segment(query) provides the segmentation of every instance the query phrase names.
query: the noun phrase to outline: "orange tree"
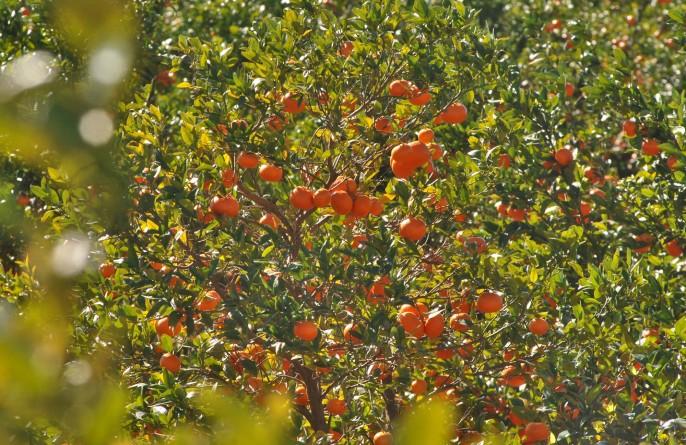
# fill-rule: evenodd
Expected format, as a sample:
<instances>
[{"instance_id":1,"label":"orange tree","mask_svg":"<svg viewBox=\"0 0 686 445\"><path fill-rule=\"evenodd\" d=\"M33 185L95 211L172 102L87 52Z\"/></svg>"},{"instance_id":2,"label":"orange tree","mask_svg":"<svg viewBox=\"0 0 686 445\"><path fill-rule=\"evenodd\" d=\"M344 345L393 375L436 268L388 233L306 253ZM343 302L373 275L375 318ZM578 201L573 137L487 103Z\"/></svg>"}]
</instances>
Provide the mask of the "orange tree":
<instances>
[{"instance_id":1,"label":"orange tree","mask_svg":"<svg viewBox=\"0 0 686 445\"><path fill-rule=\"evenodd\" d=\"M271 393L290 398L290 443L409 443L407 429L395 430L396 420L418 402L437 398L455 408L444 420L458 443L646 443L679 443L686 438L683 380L686 332L683 249L685 245L683 117L682 42L686 11L663 0L619 5L609 1L536 3L532 2L382 1L361 2L293 1L286 7L278 3L132 2L123 9L138 19L140 55L118 101L118 123L108 151L87 155L97 164L57 161L77 154L61 146L88 147L90 133L79 130L71 139L58 132L51 153L23 162L8 155L5 171L22 171L22 183L4 182L14 218L2 241L12 255L5 267L15 272L2 281L13 303L23 308L57 285L22 255L37 238L25 234L31 228L53 241L74 230L98 247L87 258L98 267L56 282L75 297L66 310L67 356L87 361L108 354L102 377L129 388L125 426L141 440L175 437L178 424L212 430L212 419L195 400L197 391L211 387L258 405L267 405ZM45 25L42 43L23 39L21 50L45 47L59 55L67 80L74 80L87 60L68 39ZM77 120L55 120L73 133ZM25 19L10 13L7 18L19 28Z\"/></svg>"}]
</instances>

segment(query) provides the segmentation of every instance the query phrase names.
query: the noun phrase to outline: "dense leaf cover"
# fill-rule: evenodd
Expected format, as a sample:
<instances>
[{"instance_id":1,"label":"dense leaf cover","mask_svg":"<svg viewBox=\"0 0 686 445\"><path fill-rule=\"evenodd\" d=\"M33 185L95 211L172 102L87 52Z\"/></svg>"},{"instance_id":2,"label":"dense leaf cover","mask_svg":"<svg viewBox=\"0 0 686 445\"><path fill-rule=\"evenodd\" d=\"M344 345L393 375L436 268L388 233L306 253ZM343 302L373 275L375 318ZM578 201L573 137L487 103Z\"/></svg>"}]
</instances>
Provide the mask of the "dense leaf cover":
<instances>
[{"instance_id":1,"label":"dense leaf cover","mask_svg":"<svg viewBox=\"0 0 686 445\"><path fill-rule=\"evenodd\" d=\"M7 2L0 9L0 98L2 295L0 389L10 395L0 405L0 430L15 443L118 443L160 441L196 443L197 435L213 436L216 443L307 443L445 443L684 443L686 439L686 259L686 177L684 63L686 8L677 1L400 1L90 1ZM13 64L37 50L50 55L55 77L11 96L4 89ZM404 421L398 420L425 400L441 400ZM289 410L270 402L272 394L288 398ZM223 409L234 417L233 428L218 420ZM118 65L126 66L126 74L115 79Z\"/></svg>"}]
</instances>

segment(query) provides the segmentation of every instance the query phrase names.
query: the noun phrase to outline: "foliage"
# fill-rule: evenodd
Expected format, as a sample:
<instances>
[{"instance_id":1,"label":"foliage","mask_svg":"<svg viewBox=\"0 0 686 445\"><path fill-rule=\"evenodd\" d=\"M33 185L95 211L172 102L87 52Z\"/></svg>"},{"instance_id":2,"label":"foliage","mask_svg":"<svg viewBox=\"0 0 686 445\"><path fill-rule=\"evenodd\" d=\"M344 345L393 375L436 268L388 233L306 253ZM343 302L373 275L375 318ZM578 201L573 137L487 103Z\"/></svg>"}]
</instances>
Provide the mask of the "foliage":
<instances>
[{"instance_id":1,"label":"foliage","mask_svg":"<svg viewBox=\"0 0 686 445\"><path fill-rule=\"evenodd\" d=\"M198 443L371 443L378 432L392 432L396 443L530 443L531 425L546 424L555 443L681 443L686 439L685 376L686 299L684 255L686 246L683 51L686 7L669 2L420 0L207 2L55 0L48 2L8 0L0 9L0 94L2 305L0 315L0 390L0 429L11 443ZM296 188L340 190L358 206L383 204L383 210L343 216L336 206L293 206ZM393 164L401 145L426 138L432 157L405 175ZM246 152L284 171L282 180L273 181L241 160ZM458 102L468 109L467 119L451 124L445 117ZM415 85L409 97L398 97L390 87L401 79ZM426 223L426 235L408 236L408 216ZM240 211L221 210L218 199L237 200ZM484 294L505 305L486 311ZM346 402L336 411L332 400Z\"/></svg>"}]
</instances>

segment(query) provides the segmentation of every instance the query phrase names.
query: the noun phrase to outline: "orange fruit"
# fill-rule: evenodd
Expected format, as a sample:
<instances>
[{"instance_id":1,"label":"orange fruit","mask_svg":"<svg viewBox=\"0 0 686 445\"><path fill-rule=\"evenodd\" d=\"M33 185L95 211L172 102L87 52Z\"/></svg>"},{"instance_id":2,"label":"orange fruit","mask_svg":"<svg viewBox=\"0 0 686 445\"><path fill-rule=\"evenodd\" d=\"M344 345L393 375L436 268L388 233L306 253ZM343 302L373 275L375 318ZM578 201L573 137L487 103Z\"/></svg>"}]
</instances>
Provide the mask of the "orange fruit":
<instances>
[{"instance_id":1,"label":"orange fruit","mask_svg":"<svg viewBox=\"0 0 686 445\"><path fill-rule=\"evenodd\" d=\"M104 263L99 266L99 271L102 277L107 279L111 277L115 274L116 270L116 266L114 264L110 263Z\"/></svg>"},{"instance_id":2,"label":"orange fruit","mask_svg":"<svg viewBox=\"0 0 686 445\"><path fill-rule=\"evenodd\" d=\"M635 137L637 132L637 127L636 120L632 118L628 119L623 122L623 131L625 136L630 137Z\"/></svg>"},{"instance_id":3,"label":"orange fruit","mask_svg":"<svg viewBox=\"0 0 686 445\"><path fill-rule=\"evenodd\" d=\"M468 109L461 103L457 102L447 106L446 109L441 112L437 118L439 121L439 123L456 124L460 124L467 120L468 114Z\"/></svg>"},{"instance_id":4,"label":"orange fruit","mask_svg":"<svg viewBox=\"0 0 686 445\"><path fill-rule=\"evenodd\" d=\"M507 210L507 216L510 218L514 221L516 221L520 222L525 220L526 218L526 211L523 209L519 209L511 207L510 206Z\"/></svg>"},{"instance_id":5,"label":"orange fruit","mask_svg":"<svg viewBox=\"0 0 686 445\"><path fill-rule=\"evenodd\" d=\"M215 196L210 202L210 211L218 216L237 217L240 209L238 201L234 198L230 196L223 197Z\"/></svg>"},{"instance_id":6,"label":"orange fruit","mask_svg":"<svg viewBox=\"0 0 686 445\"><path fill-rule=\"evenodd\" d=\"M645 139L642 144L642 150L644 154L650 156L654 156L658 155L661 151L659 146L660 142L655 139Z\"/></svg>"},{"instance_id":7,"label":"orange fruit","mask_svg":"<svg viewBox=\"0 0 686 445\"><path fill-rule=\"evenodd\" d=\"M541 336L546 335L549 329L549 325L545 319L537 318L530 321L528 325L528 330L535 335Z\"/></svg>"},{"instance_id":8,"label":"orange fruit","mask_svg":"<svg viewBox=\"0 0 686 445\"><path fill-rule=\"evenodd\" d=\"M275 131L279 131L283 130L284 126L284 120L280 117L276 115L271 115L267 120L267 124L271 130Z\"/></svg>"},{"instance_id":9,"label":"orange fruit","mask_svg":"<svg viewBox=\"0 0 686 445\"><path fill-rule=\"evenodd\" d=\"M259 155L251 152L246 152L244 151L239 154L237 158L237 162L239 166L245 169L250 169L255 168L259 165L260 159Z\"/></svg>"},{"instance_id":10,"label":"orange fruit","mask_svg":"<svg viewBox=\"0 0 686 445\"><path fill-rule=\"evenodd\" d=\"M349 41L344 41L341 45L339 49L339 54L344 57L348 57L352 54L354 47L354 46L353 42Z\"/></svg>"},{"instance_id":11,"label":"orange fruit","mask_svg":"<svg viewBox=\"0 0 686 445\"><path fill-rule=\"evenodd\" d=\"M348 192L339 190L332 193L331 196L331 206L336 213L340 215L346 215L350 213L353 208L353 201Z\"/></svg>"},{"instance_id":12,"label":"orange fruit","mask_svg":"<svg viewBox=\"0 0 686 445\"><path fill-rule=\"evenodd\" d=\"M406 332L411 335L417 338L421 338L425 335L424 324L421 318L418 313L410 312L402 312L398 314L398 320L401 325Z\"/></svg>"},{"instance_id":13,"label":"orange fruit","mask_svg":"<svg viewBox=\"0 0 686 445\"><path fill-rule=\"evenodd\" d=\"M550 434L550 430L548 426L544 423L538 422L533 422L528 424L527 424L524 430L523 441L524 444L531 444L542 441L548 441Z\"/></svg>"},{"instance_id":14,"label":"orange fruit","mask_svg":"<svg viewBox=\"0 0 686 445\"><path fill-rule=\"evenodd\" d=\"M503 298L499 295L493 292L487 292L480 293L476 305L476 310L483 313L493 313L498 312L502 309L503 305Z\"/></svg>"},{"instance_id":15,"label":"orange fruit","mask_svg":"<svg viewBox=\"0 0 686 445\"><path fill-rule=\"evenodd\" d=\"M345 400L337 399L330 399L327 403L327 409L330 414L335 415L343 415L346 410L346 405Z\"/></svg>"},{"instance_id":16,"label":"orange fruit","mask_svg":"<svg viewBox=\"0 0 686 445\"><path fill-rule=\"evenodd\" d=\"M561 148L554 153L554 157L556 161L560 166L564 167L570 164L573 160L573 155L572 151L568 148Z\"/></svg>"},{"instance_id":17,"label":"orange fruit","mask_svg":"<svg viewBox=\"0 0 686 445\"><path fill-rule=\"evenodd\" d=\"M368 216L371 210L371 200L368 196L364 195L357 195L354 200L353 205L351 212L353 216L362 218Z\"/></svg>"},{"instance_id":18,"label":"orange fruit","mask_svg":"<svg viewBox=\"0 0 686 445\"><path fill-rule=\"evenodd\" d=\"M443 157L444 151L440 145L436 143L430 143L426 145L428 146L427 147L430 151L431 155L431 159L435 161L439 160Z\"/></svg>"},{"instance_id":19,"label":"orange fruit","mask_svg":"<svg viewBox=\"0 0 686 445\"><path fill-rule=\"evenodd\" d=\"M266 213L260 218L259 223L266 226L270 227L274 230L276 230L279 226L279 220L277 216L272 213Z\"/></svg>"},{"instance_id":20,"label":"orange fruit","mask_svg":"<svg viewBox=\"0 0 686 445\"><path fill-rule=\"evenodd\" d=\"M372 197L371 200L370 209L370 213L375 216L379 216L383 213L384 207L384 206L383 202L379 199L375 197Z\"/></svg>"},{"instance_id":21,"label":"orange fruit","mask_svg":"<svg viewBox=\"0 0 686 445\"><path fill-rule=\"evenodd\" d=\"M424 329L425 333L428 338L435 338L439 337L442 333L444 329L445 323L445 318L440 314L435 314L428 317L424 325Z\"/></svg>"},{"instance_id":22,"label":"orange fruit","mask_svg":"<svg viewBox=\"0 0 686 445\"><path fill-rule=\"evenodd\" d=\"M671 240L665 244L665 248L668 254L673 257L678 257L682 255L683 254L683 250L678 241L678 240L674 239L672 240Z\"/></svg>"},{"instance_id":23,"label":"orange fruit","mask_svg":"<svg viewBox=\"0 0 686 445\"><path fill-rule=\"evenodd\" d=\"M299 321L294 325L293 332L296 337L301 340L306 341L311 341L315 339L318 335L319 331L317 324L311 321L303 320L305 321Z\"/></svg>"},{"instance_id":24,"label":"orange fruit","mask_svg":"<svg viewBox=\"0 0 686 445\"><path fill-rule=\"evenodd\" d=\"M167 370L172 373L178 373L181 368L181 362L179 358L175 355L170 353L164 353L161 357L159 362L161 367Z\"/></svg>"},{"instance_id":25,"label":"orange fruit","mask_svg":"<svg viewBox=\"0 0 686 445\"><path fill-rule=\"evenodd\" d=\"M358 345L362 343L362 339L357 326L353 323L348 323L344 328L343 334L345 340L350 342L355 345Z\"/></svg>"},{"instance_id":26,"label":"orange fruit","mask_svg":"<svg viewBox=\"0 0 686 445\"><path fill-rule=\"evenodd\" d=\"M299 186L294 188L290 194L289 199L292 206L298 209L303 210L308 210L312 209L315 205L313 192L309 189L303 186Z\"/></svg>"},{"instance_id":27,"label":"orange fruit","mask_svg":"<svg viewBox=\"0 0 686 445\"><path fill-rule=\"evenodd\" d=\"M411 83L406 80L395 80L390 83L389 88L389 94L394 97L405 97L409 95L411 91L412 87Z\"/></svg>"},{"instance_id":28,"label":"orange fruit","mask_svg":"<svg viewBox=\"0 0 686 445\"><path fill-rule=\"evenodd\" d=\"M391 433L382 431L376 433L373 438L373 445L392 445L392 437Z\"/></svg>"},{"instance_id":29,"label":"orange fruit","mask_svg":"<svg viewBox=\"0 0 686 445\"><path fill-rule=\"evenodd\" d=\"M314 192L313 199L313 203L315 207L320 208L325 207L329 205L331 201L331 192L327 189L321 188Z\"/></svg>"},{"instance_id":30,"label":"orange fruit","mask_svg":"<svg viewBox=\"0 0 686 445\"><path fill-rule=\"evenodd\" d=\"M416 395L421 395L426 393L428 388L428 384L426 380L422 380L416 379L411 384L411 392L415 394Z\"/></svg>"},{"instance_id":31,"label":"orange fruit","mask_svg":"<svg viewBox=\"0 0 686 445\"><path fill-rule=\"evenodd\" d=\"M575 88L573 84L569 83L566 83L565 86L565 93L566 97L571 97L573 96L575 92Z\"/></svg>"},{"instance_id":32,"label":"orange fruit","mask_svg":"<svg viewBox=\"0 0 686 445\"><path fill-rule=\"evenodd\" d=\"M380 117L375 120L374 126L376 131L383 134L389 134L393 132L393 130L391 122L388 118L384 117Z\"/></svg>"},{"instance_id":33,"label":"orange fruit","mask_svg":"<svg viewBox=\"0 0 686 445\"><path fill-rule=\"evenodd\" d=\"M237 182L237 176L235 172L230 169L226 169L222 171L222 182L225 188L232 188Z\"/></svg>"},{"instance_id":34,"label":"orange fruit","mask_svg":"<svg viewBox=\"0 0 686 445\"><path fill-rule=\"evenodd\" d=\"M400 223L399 232L400 236L406 239L414 242L418 241L424 237L426 233L426 227L425 223L421 220L413 217L408 217Z\"/></svg>"},{"instance_id":35,"label":"orange fruit","mask_svg":"<svg viewBox=\"0 0 686 445\"><path fill-rule=\"evenodd\" d=\"M284 112L289 113L296 114L305 111L306 105L303 99L297 97L290 93L288 93L282 97L281 102L284 108Z\"/></svg>"},{"instance_id":36,"label":"orange fruit","mask_svg":"<svg viewBox=\"0 0 686 445\"><path fill-rule=\"evenodd\" d=\"M334 181L332 185L329 187L329 191L333 192L338 191L345 191L351 193L355 193L357 190L357 184L354 179L344 176L338 176Z\"/></svg>"},{"instance_id":37,"label":"orange fruit","mask_svg":"<svg viewBox=\"0 0 686 445\"><path fill-rule=\"evenodd\" d=\"M177 335L182 329L182 323L179 321L177 321L176 325L173 327L169 325L169 317L164 317L157 320L155 324L155 328L156 332L159 336L166 335L173 337Z\"/></svg>"},{"instance_id":38,"label":"orange fruit","mask_svg":"<svg viewBox=\"0 0 686 445\"><path fill-rule=\"evenodd\" d=\"M221 296L218 292L214 290L210 290L205 293L196 303L196 309L203 312L212 311L216 309L219 304L222 300Z\"/></svg>"},{"instance_id":39,"label":"orange fruit","mask_svg":"<svg viewBox=\"0 0 686 445\"><path fill-rule=\"evenodd\" d=\"M261 166L259 170L259 177L268 182L280 182L283 177L283 169L279 167L272 164L266 164Z\"/></svg>"},{"instance_id":40,"label":"orange fruit","mask_svg":"<svg viewBox=\"0 0 686 445\"><path fill-rule=\"evenodd\" d=\"M469 325L466 323L471 319L467 313L457 313L459 314L454 314L450 316L449 323L450 327L454 330L460 332L467 332L469 329Z\"/></svg>"},{"instance_id":41,"label":"orange fruit","mask_svg":"<svg viewBox=\"0 0 686 445\"><path fill-rule=\"evenodd\" d=\"M420 141L414 141L409 144L410 150L409 162L414 168L420 167L427 163L431 160L431 153L425 144Z\"/></svg>"},{"instance_id":42,"label":"orange fruit","mask_svg":"<svg viewBox=\"0 0 686 445\"><path fill-rule=\"evenodd\" d=\"M677 167L678 162L678 158L674 155L670 155L666 162L667 166L671 171L675 171Z\"/></svg>"},{"instance_id":43,"label":"orange fruit","mask_svg":"<svg viewBox=\"0 0 686 445\"><path fill-rule=\"evenodd\" d=\"M419 141L425 144L428 144L434 141L434 134L433 130L426 128L421 130L420 130L417 135Z\"/></svg>"},{"instance_id":44,"label":"orange fruit","mask_svg":"<svg viewBox=\"0 0 686 445\"><path fill-rule=\"evenodd\" d=\"M416 90L409 99L411 104L419 106L423 106L429 103L431 99L431 94L426 90Z\"/></svg>"},{"instance_id":45,"label":"orange fruit","mask_svg":"<svg viewBox=\"0 0 686 445\"><path fill-rule=\"evenodd\" d=\"M415 169L412 165L403 163L396 161L391 160L391 169L393 173L397 178L406 179L410 177L414 173Z\"/></svg>"},{"instance_id":46,"label":"orange fruit","mask_svg":"<svg viewBox=\"0 0 686 445\"><path fill-rule=\"evenodd\" d=\"M295 394L294 403L298 405L303 406L307 405L309 402L309 398L307 392L306 387L302 385L298 385L295 390Z\"/></svg>"}]
</instances>

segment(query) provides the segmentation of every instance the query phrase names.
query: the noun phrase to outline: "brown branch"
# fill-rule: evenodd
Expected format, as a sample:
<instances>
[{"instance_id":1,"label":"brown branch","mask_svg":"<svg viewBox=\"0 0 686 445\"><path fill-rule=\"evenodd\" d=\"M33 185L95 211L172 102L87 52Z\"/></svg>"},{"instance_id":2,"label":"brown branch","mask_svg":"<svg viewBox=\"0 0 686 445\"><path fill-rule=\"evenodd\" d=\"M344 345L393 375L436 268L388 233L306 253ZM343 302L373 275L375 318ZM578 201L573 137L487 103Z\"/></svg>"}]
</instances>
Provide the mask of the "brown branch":
<instances>
[{"instance_id":1,"label":"brown branch","mask_svg":"<svg viewBox=\"0 0 686 445\"><path fill-rule=\"evenodd\" d=\"M399 415L399 407L397 402L396 397L395 391L391 388L386 388L383 393L383 398L385 403L387 416L390 422L394 422Z\"/></svg>"},{"instance_id":2,"label":"brown branch","mask_svg":"<svg viewBox=\"0 0 686 445\"><path fill-rule=\"evenodd\" d=\"M313 370L305 366L300 359L292 361L292 368L300 377L304 383L306 388L310 407L308 412L309 416L304 415L315 431L321 431L327 433L329 429L322 402L323 396L318 378Z\"/></svg>"}]
</instances>

